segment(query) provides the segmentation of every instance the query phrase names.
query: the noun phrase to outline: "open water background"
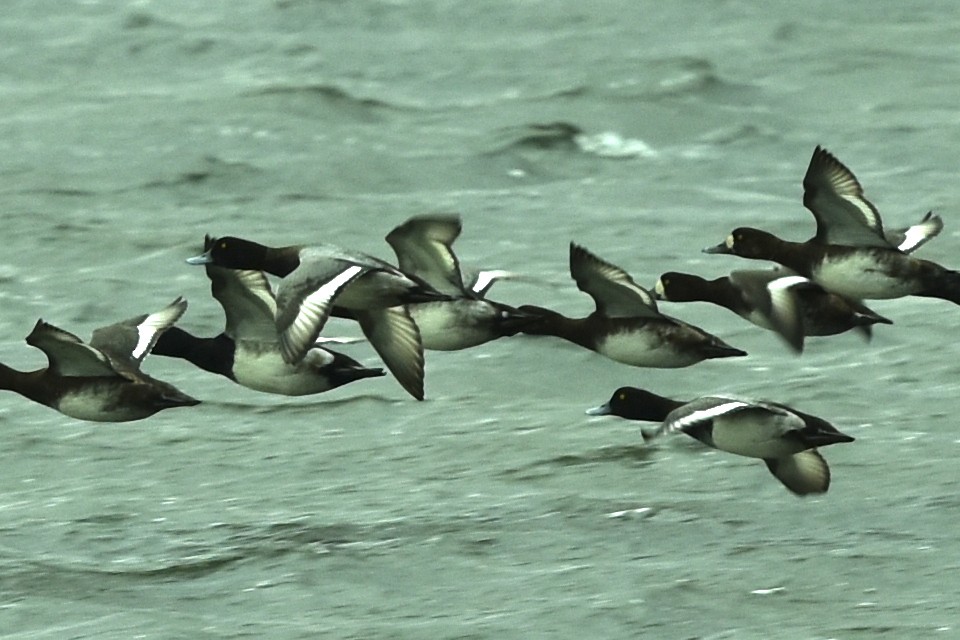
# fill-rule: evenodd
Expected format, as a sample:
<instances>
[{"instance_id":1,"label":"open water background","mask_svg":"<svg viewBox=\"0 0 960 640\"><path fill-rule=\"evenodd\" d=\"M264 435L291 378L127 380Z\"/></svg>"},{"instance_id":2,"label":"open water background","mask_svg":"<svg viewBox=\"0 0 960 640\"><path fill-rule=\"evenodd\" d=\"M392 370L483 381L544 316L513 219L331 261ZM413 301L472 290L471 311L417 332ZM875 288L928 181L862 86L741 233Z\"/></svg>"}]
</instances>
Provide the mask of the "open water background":
<instances>
[{"instance_id":1,"label":"open water background","mask_svg":"<svg viewBox=\"0 0 960 640\"><path fill-rule=\"evenodd\" d=\"M810 341L803 357L793 357L773 336L709 305L661 305L664 311L701 325L752 355L673 371L633 369L550 339L507 339L460 353L427 353L427 402L415 402L390 378L360 382L320 396L289 400L248 391L177 361L149 358L144 369L206 402L131 424L101 425L75 421L7 392L0 399L0 638L901 638L960 637L960 502L958 480L960 381L959 309L944 300L900 299L871 305L897 322L865 342L852 334ZM574 239L651 286L662 271L681 270L716 277L747 262L699 253L738 225L754 225L797 240L813 234L813 217L801 205L801 179L814 145L823 143L856 173L889 226L906 226L933 208L947 221L944 233L920 251L924 257L960 268L960 15L953 1L675 2L210 0L118 1L6 0L0 26L0 360L21 369L43 367L43 355L22 343L38 316L85 337L98 326L159 308L179 294L191 301L181 326L207 336L221 331L223 319L201 270L184 265L208 233L246 236L273 245L327 240L392 259L383 235L411 215L439 209L462 212L465 230L456 247L464 264L522 272L536 280L498 283L490 297L506 302L543 304L575 316L592 308L567 275L567 243ZM582 414L624 383L683 398L722 391L775 399L827 418L858 441L824 450L834 475L829 494L801 501L784 490L757 461L718 454L680 437L645 448L636 423ZM583 136L547 135L533 125L573 124ZM341 348L372 366L378 361L368 344ZM327 334L357 334L355 327L331 321Z\"/></svg>"}]
</instances>

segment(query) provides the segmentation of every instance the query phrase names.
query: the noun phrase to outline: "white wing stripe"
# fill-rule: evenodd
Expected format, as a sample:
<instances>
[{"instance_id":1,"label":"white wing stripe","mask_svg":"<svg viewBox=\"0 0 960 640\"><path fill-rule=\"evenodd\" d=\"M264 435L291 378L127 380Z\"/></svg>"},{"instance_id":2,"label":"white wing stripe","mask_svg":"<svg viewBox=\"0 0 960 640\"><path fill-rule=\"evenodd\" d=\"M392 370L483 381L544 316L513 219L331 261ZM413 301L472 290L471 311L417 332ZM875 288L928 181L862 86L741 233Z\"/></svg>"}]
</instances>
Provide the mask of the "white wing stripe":
<instances>
[{"instance_id":1,"label":"white wing stripe","mask_svg":"<svg viewBox=\"0 0 960 640\"><path fill-rule=\"evenodd\" d=\"M323 305L328 304L331 299L335 297L340 290L342 288L361 272L364 268L360 266L351 266L340 273L304 298L304 303Z\"/></svg>"},{"instance_id":2,"label":"white wing stripe","mask_svg":"<svg viewBox=\"0 0 960 640\"><path fill-rule=\"evenodd\" d=\"M299 306L298 312L290 326L284 329L281 341L285 358L290 363L299 361L314 342L322 328L329 311L330 303L347 284L360 273L364 271L364 267L354 265L346 269L305 297Z\"/></svg>"},{"instance_id":3,"label":"white wing stripe","mask_svg":"<svg viewBox=\"0 0 960 640\"><path fill-rule=\"evenodd\" d=\"M703 422L726 414L738 409L749 406L748 403L741 401L729 401L701 410L697 410L673 420L668 426L668 429L672 431L685 429L700 422Z\"/></svg>"},{"instance_id":4,"label":"white wing stripe","mask_svg":"<svg viewBox=\"0 0 960 640\"><path fill-rule=\"evenodd\" d=\"M135 360L140 361L147 355L154 345L159 333L166 330L180 318L186 309L186 303L179 298L173 303L160 311L150 314L139 324L135 327L137 334L137 343L130 355Z\"/></svg>"},{"instance_id":5,"label":"white wing stripe","mask_svg":"<svg viewBox=\"0 0 960 640\"><path fill-rule=\"evenodd\" d=\"M771 281L767 286L771 292L775 291L784 290L796 285L810 282L810 280L802 276L796 275L786 276Z\"/></svg>"}]
</instances>

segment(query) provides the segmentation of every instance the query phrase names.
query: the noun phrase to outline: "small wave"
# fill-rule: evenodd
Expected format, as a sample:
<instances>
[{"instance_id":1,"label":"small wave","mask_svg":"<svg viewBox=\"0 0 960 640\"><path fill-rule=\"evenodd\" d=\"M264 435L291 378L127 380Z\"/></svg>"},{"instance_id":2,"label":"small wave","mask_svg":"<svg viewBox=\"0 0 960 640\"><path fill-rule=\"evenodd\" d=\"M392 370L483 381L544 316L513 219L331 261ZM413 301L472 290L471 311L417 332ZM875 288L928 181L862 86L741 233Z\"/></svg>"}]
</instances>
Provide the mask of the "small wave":
<instances>
[{"instance_id":1,"label":"small wave","mask_svg":"<svg viewBox=\"0 0 960 640\"><path fill-rule=\"evenodd\" d=\"M20 271L17 266L10 264L0 264L0 283L5 283L13 281L18 277Z\"/></svg>"},{"instance_id":2,"label":"small wave","mask_svg":"<svg viewBox=\"0 0 960 640\"><path fill-rule=\"evenodd\" d=\"M650 464L653 451L651 447L644 445L627 445L625 446L610 446L582 453L565 454L547 459L534 462L528 465L504 471L501 475L526 478L550 475L549 467L569 467L587 465L592 465L609 462L620 462Z\"/></svg>"},{"instance_id":3,"label":"small wave","mask_svg":"<svg viewBox=\"0 0 960 640\"><path fill-rule=\"evenodd\" d=\"M700 96L725 103L753 105L756 98L756 88L745 84L734 82L722 76L710 60L698 57L682 56L646 61L643 76L613 83L596 91L608 99L655 102Z\"/></svg>"},{"instance_id":4,"label":"small wave","mask_svg":"<svg viewBox=\"0 0 960 640\"><path fill-rule=\"evenodd\" d=\"M576 137L583 134L583 130L575 124L559 121L551 123L543 124L535 123L502 129L498 133L498 138L502 141L497 146L496 151L503 151L513 148L527 148L543 150L555 150L576 151L578 148L575 141Z\"/></svg>"},{"instance_id":5,"label":"small wave","mask_svg":"<svg viewBox=\"0 0 960 640\"><path fill-rule=\"evenodd\" d=\"M352 118L369 119L378 117L381 111L419 111L418 107L370 97L359 97L336 85L318 83L316 84L278 84L266 86L244 92L242 96L255 98L272 97L294 101L307 101L303 106L308 108L312 105L321 105L335 109Z\"/></svg>"},{"instance_id":6,"label":"small wave","mask_svg":"<svg viewBox=\"0 0 960 640\"><path fill-rule=\"evenodd\" d=\"M527 149L581 153L598 157L620 159L642 157L655 157L658 153L641 139L626 138L615 132L610 131L592 134L585 131L578 125L562 121L544 124L536 123L503 129L499 133L500 140L491 153L500 153L513 149Z\"/></svg>"},{"instance_id":7,"label":"small wave","mask_svg":"<svg viewBox=\"0 0 960 640\"><path fill-rule=\"evenodd\" d=\"M187 185L194 185L217 179L233 180L242 178L247 180L252 175L263 173L261 169L248 163L224 160L215 156L204 156L201 167L183 171L171 177L154 180L144 183L141 188L164 188Z\"/></svg>"},{"instance_id":8,"label":"small wave","mask_svg":"<svg viewBox=\"0 0 960 640\"><path fill-rule=\"evenodd\" d=\"M683 58L670 61L671 66L677 67L673 73L668 74L660 79L658 83L658 93L671 95L697 93L726 84L718 75L712 63L707 60L698 58Z\"/></svg>"},{"instance_id":9,"label":"small wave","mask_svg":"<svg viewBox=\"0 0 960 640\"><path fill-rule=\"evenodd\" d=\"M652 158L658 155L656 151L646 143L639 139L624 138L615 132L603 132L598 134L577 136L575 141L583 152L606 158L613 158L617 159L641 157L646 158Z\"/></svg>"},{"instance_id":10,"label":"small wave","mask_svg":"<svg viewBox=\"0 0 960 640\"><path fill-rule=\"evenodd\" d=\"M151 28L168 28L175 27L180 28L180 25L172 21L161 18L153 14L143 11L133 11L125 16L121 25L124 30L139 30Z\"/></svg>"},{"instance_id":11,"label":"small wave","mask_svg":"<svg viewBox=\"0 0 960 640\"><path fill-rule=\"evenodd\" d=\"M288 399L280 396L266 397L255 402L242 402L219 400L205 400L204 404L232 411L239 411L257 414L275 414L279 412L301 413L306 412L315 412L320 405L326 410L338 407L369 403L391 406L401 405L404 401L389 397L365 393L347 397L331 398L325 398L323 394L311 395Z\"/></svg>"}]
</instances>

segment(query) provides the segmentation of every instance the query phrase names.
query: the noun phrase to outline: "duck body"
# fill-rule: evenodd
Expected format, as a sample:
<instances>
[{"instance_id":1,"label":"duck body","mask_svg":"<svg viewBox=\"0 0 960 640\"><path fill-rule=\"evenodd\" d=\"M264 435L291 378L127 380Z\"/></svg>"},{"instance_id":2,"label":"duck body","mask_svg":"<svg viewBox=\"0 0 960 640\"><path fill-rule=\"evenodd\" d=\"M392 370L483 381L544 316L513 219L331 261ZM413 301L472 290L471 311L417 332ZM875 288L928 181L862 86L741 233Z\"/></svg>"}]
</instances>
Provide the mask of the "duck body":
<instances>
[{"instance_id":1,"label":"duck body","mask_svg":"<svg viewBox=\"0 0 960 640\"><path fill-rule=\"evenodd\" d=\"M232 373L235 381L240 385L263 392L291 396L301 396L322 393L356 381L386 375L383 369L365 367L355 360L341 353L317 346L309 350L303 359L292 365L286 362L272 344L261 347L255 344L246 342L237 345Z\"/></svg>"},{"instance_id":2,"label":"duck body","mask_svg":"<svg viewBox=\"0 0 960 640\"><path fill-rule=\"evenodd\" d=\"M154 350L155 354L185 359L201 369L223 376L247 388L267 393L291 396L303 396L326 392L352 382L367 378L384 376L385 372L379 368L368 368L340 353L318 346L310 350L303 359L291 365L283 359L276 341L259 342L248 340L238 341L224 333L212 338L196 337L177 327L173 327L162 336Z\"/></svg>"},{"instance_id":3,"label":"duck body","mask_svg":"<svg viewBox=\"0 0 960 640\"><path fill-rule=\"evenodd\" d=\"M125 382L111 376L77 377L61 377L44 370L32 372L20 382L4 387L77 420L96 422L124 422L141 420L167 408L197 405L198 401L178 391L171 385L142 374L137 381ZM9 368L0 364L0 369L7 377Z\"/></svg>"},{"instance_id":4,"label":"duck body","mask_svg":"<svg viewBox=\"0 0 960 640\"><path fill-rule=\"evenodd\" d=\"M453 250L453 244L462 231L462 219L456 214L436 213L414 216L392 230L385 238L396 254L399 267L403 272L414 275L437 291L447 295L449 299L409 303L407 308L419 329L424 348L430 350L452 351L477 346L495 339L515 335L529 318L511 306L486 299L485 294L494 281L506 272L480 272L467 287L459 260Z\"/></svg>"},{"instance_id":5,"label":"duck body","mask_svg":"<svg viewBox=\"0 0 960 640\"><path fill-rule=\"evenodd\" d=\"M514 308L487 300L465 297L449 301L408 304L407 309L420 331L423 347L428 350L451 351L477 346L498 338L514 335L531 319Z\"/></svg>"},{"instance_id":6,"label":"duck body","mask_svg":"<svg viewBox=\"0 0 960 640\"><path fill-rule=\"evenodd\" d=\"M912 295L945 299L960 305L960 274L929 261L916 258L895 250L881 247L870 248L829 245L824 248L822 260L811 265L809 277L827 289L849 297L867 299L889 299Z\"/></svg>"},{"instance_id":7,"label":"duck body","mask_svg":"<svg viewBox=\"0 0 960 640\"><path fill-rule=\"evenodd\" d=\"M613 318L595 313L583 318L568 318L554 311L530 305L522 305L519 310L532 315L539 315L539 320L524 325L523 332L529 335L548 335L558 337L581 346L620 363L638 367L663 368L678 368L690 366L708 359L745 356L746 352L731 346L714 336L694 326L669 318Z\"/></svg>"},{"instance_id":8,"label":"duck body","mask_svg":"<svg viewBox=\"0 0 960 640\"><path fill-rule=\"evenodd\" d=\"M610 414L636 420L660 422L660 427L651 433L643 432L644 438L648 440L678 431L682 432L713 448L742 456L762 459L772 474L791 491L798 495L827 492L830 481L829 467L816 448L838 443L853 442L854 438L840 432L826 420L779 403L728 396L706 396L687 402L667 398L642 389L624 387L615 391L609 402L587 411L592 415Z\"/></svg>"}]
</instances>

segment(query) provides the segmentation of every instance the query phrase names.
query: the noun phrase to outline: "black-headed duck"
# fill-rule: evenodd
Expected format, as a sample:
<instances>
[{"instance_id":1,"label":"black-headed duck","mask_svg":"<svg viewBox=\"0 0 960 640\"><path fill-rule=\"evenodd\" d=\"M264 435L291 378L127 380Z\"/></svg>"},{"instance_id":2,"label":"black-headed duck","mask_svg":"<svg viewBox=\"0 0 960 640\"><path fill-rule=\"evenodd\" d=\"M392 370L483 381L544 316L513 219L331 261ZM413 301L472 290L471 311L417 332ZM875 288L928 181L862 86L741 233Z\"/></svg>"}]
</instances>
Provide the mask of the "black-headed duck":
<instances>
[{"instance_id":1,"label":"black-headed duck","mask_svg":"<svg viewBox=\"0 0 960 640\"><path fill-rule=\"evenodd\" d=\"M265 271L281 278L277 291L277 314L276 323L283 359L289 363L299 362L316 343L334 305L346 310L346 315L357 320L366 337L404 389L418 400L423 400L423 349L418 328L403 305L407 303L450 299L425 283L372 256L330 245L297 245L274 248L236 237L221 237L209 241L209 248L201 255L187 261L192 264L212 264L225 268Z\"/></svg>"},{"instance_id":2,"label":"black-headed duck","mask_svg":"<svg viewBox=\"0 0 960 640\"><path fill-rule=\"evenodd\" d=\"M39 320L26 339L27 343L42 350L48 358L48 368L30 372L20 372L0 363L0 388L10 390L76 419L101 422L122 422L142 419L166 408L198 405L199 401L181 392L168 383L152 378L140 370L141 362L151 350L160 334L169 328L183 313L188 303L179 298L162 310L152 314L140 316L95 330L89 343L85 343L75 335Z\"/></svg>"},{"instance_id":3,"label":"black-headed duck","mask_svg":"<svg viewBox=\"0 0 960 640\"><path fill-rule=\"evenodd\" d=\"M642 389L623 387L616 391L607 403L586 411L592 415L615 415L629 419L662 423L657 430L650 432L642 431L645 441L680 430L712 448L743 456L762 459L771 473L793 493L799 495L826 493L830 483L830 469L816 448L838 443L854 442L854 438L840 432L826 420L797 410L779 403L724 396L710 396L698 398L689 402L670 399Z\"/></svg>"},{"instance_id":4,"label":"black-headed duck","mask_svg":"<svg viewBox=\"0 0 960 640\"><path fill-rule=\"evenodd\" d=\"M863 195L862 188L852 173L830 153L818 146L814 152L804 180L804 203L813 212L817 222L817 234L807 242L790 242L758 229L742 227L733 230L724 243L705 249L706 253L726 253L748 258L774 261L818 283L828 290L856 300L897 298L908 295L941 298L960 305L960 274L930 261L915 258L893 244L884 232L878 211ZM927 217L925 227L932 236L939 230L934 217ZM909 237L902 245L911 250L923 243Z\"/></svg>"},{"instance_id":5,"label":"black-headed duck","mask_svg":"<svg viewBox=\"0 0 960 640\"><path fill-rule=\"evenodd\" d=\"M706 359L745 356L746 352L735 348L697 327L659 313L652 295L638 284L622 269L592 254L581 246L570 243L570 272L579 289L591 296L596 304L595 311L585 318L569 318L550 310L529 305L521 306L520 310L531 315L540 314L540 319L523 327L524 334L550 335L562 338L625 364L642 367L670 368L690 366Z\"/></svg>"},{"instance_id":6,"label":"black-headed duck","mask_svg":"<svg viewBox=\"0 0 960 640\"><path fill-rule=\"evenodd\" d=\"M678 302L703 301L724 307L760 327L776 332L797 352L802 351L805 337L834 335L852 329L857 329L869 337L871 325L879 323L892 324L892 322L858 302L830 292L808 279L783 269L733 271L727 276L709 280L692 274L669 272L662 274L655 285L654 292L659 300Z\"/></svg>"},{"instance_id":7,"label":"black-headed duck","mask_svg":"<svg viewBox=\"0 0 960 640\"><path fill-rule=\"evenodd\" d=\"M382 368L366 368L353 359L318 344L311 348L301 360L291 364L283 360L275 322L277 307L272 288L262 271L229 269L207 264L205 269L211 283L212 296L222 305L226 320L225 331L212 338L197 337L177 327L172 327L160 336L153 350L153 354L182 358L207 371L224 376L245 387L264 392L292 396L299 396L324 392L358 380L386 375Z\"/></svg>"}]
</instances>

